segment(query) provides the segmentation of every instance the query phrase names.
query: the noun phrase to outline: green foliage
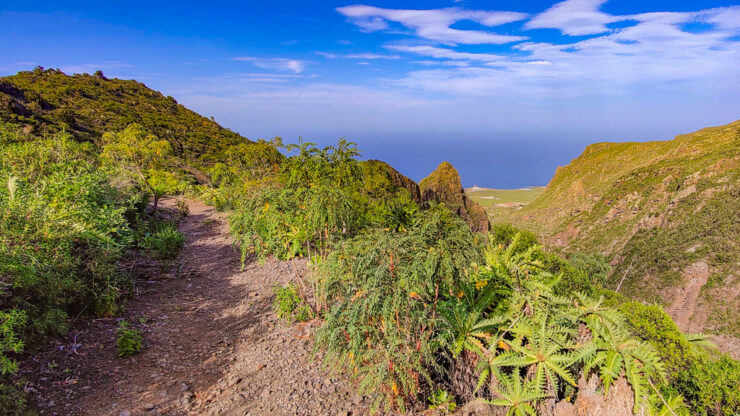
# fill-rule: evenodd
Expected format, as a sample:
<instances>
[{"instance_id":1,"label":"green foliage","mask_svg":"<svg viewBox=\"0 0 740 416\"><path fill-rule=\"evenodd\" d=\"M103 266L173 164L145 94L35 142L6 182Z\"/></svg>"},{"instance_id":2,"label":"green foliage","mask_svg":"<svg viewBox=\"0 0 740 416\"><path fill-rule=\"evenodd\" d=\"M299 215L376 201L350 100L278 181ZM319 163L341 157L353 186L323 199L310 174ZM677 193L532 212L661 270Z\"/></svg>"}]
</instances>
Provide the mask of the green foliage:
<instances>
[{"instance_id":1,"label":"green foliage","mask_svg":"<svg viewBox=\"0 0 740 416\"><path fill-rule=\"evenodd\" d=\"M182 218L186 217L190 214L190 210L188 205L186 201L182 199L178 199L176 202L175 209L176 207L177 212Z\"/></svg>"},{"instance_id":2,"label":"green foliage","mask_svg":"<svg viewBox=\"0 0 740 416\"><path fill-rule=\"evenodd\" d=\"M429 404L428 408L431 410L437 410L441 411L445 413L454 412L457 406L454 398L450 393L446 391L441 389L436 389L432 395L428 398Z\"/></svg>"},{"instance_id":3,"label":"green foliage","mask_svg":"<svg viewBox=\"0 0 740 416\"><path fill-rule=\"evenodd\" d=\"M289 323L296 322L302 322L311 319L313 312L310 307L300 296L296 284L290 283L285 286L275 286L274 290L275 296L273 307L277 316Z\"/></svg>"},{"instance_id":4,"label":"green foliage","mask_svg":"<svg viewBox=\"0 0 740 416\"><path fill-rule=\"evenodd\" d=\"M32 407L23 389L23 384L19 382L6 382L8 383L0 382L0 414L11 416L30 416L38 414L32 410Z\"/></svg>"},{"instance_id":5,"label":"green foliage","mask_svg":"<svg viewBox=\"0 0 740 416\"><path fill-rule=\"evenodd\" d=\"M21 72L16 75L0 78L0 120L10 121L28 128L38 135L51 135L65 130L81 141L97 141L105 132L122 130L132 123L138 123L147 131L168 142L176 155L188 162L208 162L224 148L250 142L238 134L220 126L213 120L202 116L180 105L172 98L147 88L143 83L84 74L69 76L58 70L43 70Z\"/></svg>"},{"instance_id":6,"label":"green foliage","mask_svg":"<svg viewBox=\"0 0 740 416\"><path fill-rule=\"evenodd\" d=\"M152 231L145 235L141 243L141 247L147 251L153 257L163 260L170 260L174 259L185 244L185 237L172 222L154 222L152 226Z\"/></svg>"},{"instance_id":7,"label":"green foliage","mask_svg":"<svg viewBox=\"0 0 740 416\"><path fill-rule=\"evenodd\" d=\"M518 374L500 374L500 385L496 389L497 394L501 398L490 400L489 403L495 406L504 406L508 408L506 416L536 416L537 414L534 405L536 401L546 397L540 391L536 383L532 381L523 381Z\"/></svg>"},{"instance_id":8,"label":"green foliage","mask_svg":"<svg viewBox=\"0 0 740 416\"><path fill-rule=\"evenodd\" d=\"M599 376L606 394L616 378L626 377L635 394L636 411L647 402L651 392L648 387L650 380L661 384L664 375L662 365L652 347L631 335L624 319L618 311L602 306L602 301L581 293L571 293L572 298L560 297L556 291L560 278L547 272L537 245L531 245L525 249L520 248L521 234L515 234L507 247L499 244L493 235L485 252L485 265L476 268L471 276L479 291L484 292L495 286L495 293L507 294L504 301L491 302L482 314L492 324L476 334L476 340L487 340L484 347L478 342L470 342L466 348L480 356L478 367L479 375L478 388L481 394L486 394L485 385L493 395L491 403L509 407L509 414L534 414L537 403L546 397L556 401L572 394L579 374L588 374L594 370ZM448 301L470 305L471 296L458 296ZM460 342L445 342L444 347L454 353L460 349ZM444 330L455 330L448 319L443 319Z\"/></svg>"},{"instance_id":9,"label":"green foliage","mask_svg":"<svg viewBox=\"0 0 740 416\"><path fill-rule=\"evenodd\" d=\"M149 133L140 124L132 124L119 133L109 132L104 134L100 157L102 161L120 173L132 173L135 180L150 191L154 199L153 211L157 210L158 200L163 194L177 187L178 180L170 173L159 170L172 164L171 158L172 150L170 143L164 140L160 140L155 136Z\"/></svg>"},{"instance_id":10,"label":"green foliage","mask_svg":"<svg viewBox=\"0 0 740 416\"><path fill-rule=\"evenodd\" d=\"M718 416L733 415L740 411L740 391L736 388L740 383L740 363L726 356L716 354L691 341L703 337L688 336L681 333L668 315L659 306L648 306L635 302L625 302L620 308L626 317L632 332L655 347L661 360L665 365L670 383L665 387L665 391L679 393L686 399L687 405L697 413L703 415L714 415Z\"/></svg>"},{"instance_id":11,"label":"green foliage","mask_svg":"<svg viewBox=\"0 0 740 416\"><path fill-rule=\"evenodd\" d=\"M26 315L24 311L14 309L9 312L0 311L0 376L14 373L17 369L17 363L6 355L9 353L18 353L22 352L24 346L23 342L19 337L17 333L19 329L26 325Z\"/></svg>"},{"instance_id":12,"label":"green foliage","mask_svg":"<svg viewBox=\"0 0 740 416\"><path fill-rule=\"evenodd\" d=\"M317 344L327 349L327 361L337 369L346 371L359 381L360 391L373 397L374 408L382 405L402 409L431 386L430 366L436 366L434 335L439 302L465 275L464 268L481 258L474 237L465 223L443 206L435 206L429 210L422 212L412 228L405 232L395 232L388 230L375 230L358 236L339 245L319 267L316 274L319 281L317 295L320 305L325 305L325 322L317 336Z\"/></svg>"},{"instance_id":13,"label":"green foliage","mask_svg":"<svg viewBox=\"0 0 740 416\"><path fill-rule=\"evenodd\" d=\"M17 368L11 357L27 346L35 347L46 335L65 332L68 317L84 313L110 317L117 310L119 291L128 284L127 279L116 271L116 262L133 242L134 236L129 221L136 216L143 194L135 188L115 180L108 172L101 170L93 146L76 142L64 133L44 140L7 129L0 129L0 249L0 275L3 281L0 291L0 361L5 377ZM4 376L0 376L1 403L22 404L21 392L15 389Z\"/></svg>"},{"instance_id":14,"label":"green foliage","mask_svg":"<svg viewBox=\"0 0 740 416\"><path fill-rule=\"evenodd\" d=\"M138 329L130 327L130 324L124 320L119 321L119 327L116 332L117 334L117 338L116 342L118 350L118 356L124 358L129 357L138 353L142 350L143 337Z\"/></svg>"},{"instance_id":15,"label":"green foliage","mask_svg":"<svg viewBox=\"0 0 740 416\"><path fill-rule=\"evenodd\" d=\"M280 174L283 183L250 190L238 197L234 211L230 218L231 230L242 250L242 258L253 252L262 260L269 255L274 255L280 259L289 259L297 256L324 257L337 242L354 236L368 227L376 226L392 228L398 230L409 227L417 208L404 189L398 189L392 186L382 193L373 186L366 190L362 179L363 171L355 158L359 153L352 143L340 140L337 146L315 147L311 142L287 146L288 150L298 153L284 160Z\"/></svg>"}]
</instances>

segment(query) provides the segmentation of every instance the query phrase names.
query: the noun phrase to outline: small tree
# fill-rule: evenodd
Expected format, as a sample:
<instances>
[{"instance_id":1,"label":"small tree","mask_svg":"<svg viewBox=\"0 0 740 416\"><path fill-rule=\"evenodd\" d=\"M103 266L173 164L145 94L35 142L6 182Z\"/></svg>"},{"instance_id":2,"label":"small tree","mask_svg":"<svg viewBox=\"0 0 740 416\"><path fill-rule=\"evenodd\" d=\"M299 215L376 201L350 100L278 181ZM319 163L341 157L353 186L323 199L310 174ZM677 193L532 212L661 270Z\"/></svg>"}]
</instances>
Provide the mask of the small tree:
<instances>
[{"instance_id":1,"label":"small tree","mask_svg":"<svg viewBox=\"0 0 740 416\"><path fill-rule=\"evenodd\" d=\"M149 189L153 197L153 213L157 211L159 198L163 194L153 186L148 175L148 171L154 169L165 169L170 163L172 159L172 149L170 143L165 140L160 140L154 135L149 133L141 125L133 123L121 132L108 132L103 135L103 145L101 153L102 160L116 168L132 172L140 183Z\"/></svg>"}]
</instances>

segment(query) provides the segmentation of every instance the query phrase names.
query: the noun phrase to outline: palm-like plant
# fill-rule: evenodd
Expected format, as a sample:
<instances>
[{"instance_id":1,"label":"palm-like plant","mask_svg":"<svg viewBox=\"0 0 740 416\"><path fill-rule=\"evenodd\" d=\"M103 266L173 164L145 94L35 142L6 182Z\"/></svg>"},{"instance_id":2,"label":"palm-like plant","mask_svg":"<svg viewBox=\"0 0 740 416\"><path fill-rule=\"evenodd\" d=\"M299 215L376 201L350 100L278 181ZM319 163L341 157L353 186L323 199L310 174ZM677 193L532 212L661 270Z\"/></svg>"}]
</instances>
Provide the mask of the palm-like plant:
<instances>
[{"instance_id":1,"label":"palm-like plant","mask_svg":"<svg viewBox=\"0 0 740 416\"><path fill-rule=\"evenodd\" d=\"M523 251L519 249L519 242L521 238L521 233L517 233L510 244L505 247L490 242L484 251L487 268L492 271L498 276L506 279L513 284L516 283L516 287L522 287L522 279L528 278L531 274L543 270L544 266L542 262L535 258L535 254L541 249L536 245L530 247Z\"/></svg>"},{"instance_id":2,"label":"palm-like plant","mask_svg":"<svg viewBox=\"0 0 740 416\"><path fill-rule=\"evenodd\" d=\"M523 381L516 370L511 375L501 374L499 385L495 390L497 398L488 401L489 404L496 406L504 406L508 407L507 416L536 416L535 406L535 402L545 397L540 391L533 381Z\"/></svg>"},{"instance_id":3,"label":"palm-like plant","mask_svg":"<svg viewBox=\"0 0 740 416\"><path fill-rule=\"evenodd\" d=\"M509 360L507 364L518 367L529 367L529 372L533 374L534 383L540 393L550 392L556 394L559 390L561 379L574 386L576 385L575 379L568 368L574 361L574 357L571 352L575 347L569 339L568 335L571 331L567 328L549 324L550 320L548 312L542 316L536 316L534 320L526 319L512 329L512 333L519 335L507 343L513 352L517 353L517 357ZM522 341L526 338L526 343Z\"/></svg>"},{"instance_id":4,"label":"palm-like plant","mask_svg":"<svg viewBox=\"0 0 740 416\"><path fill-rule=\"evenodd\" d=\"M462 283L460 293L464 294L461 298L441 304L439 310L441 320L440 339L452 355L453 363L450 373L453 390L459 397L467 399L471 397L474 391L477 380L476 371L478 364L478 358L485 355L485 342L490 339L500 325L506 322L506 318L497 316L488 319L484 313L498 293L492 286L487 285L478 290L473 282Z\"/></svg>"},{"instance_id":5,"label":"palm-like plant","mask_svg":"<svg viewBox=\"0 0 740 416\"><path fill-rule=\"evenodd\" d=\"M591 369L597 368L606 393L616 379L624 374L632 388L634 395L634 411L637 412L644 402L648 395L648 387L651 378L656 377L661 379L665 377L665 370L654 349L649 345L634 338L622 327L606 320L602 320L595 316L590 316L586 321L588 326L595 335L593 342L579 353L586 365L582 371L587 374Z\"/></svg>"}]
</instances>

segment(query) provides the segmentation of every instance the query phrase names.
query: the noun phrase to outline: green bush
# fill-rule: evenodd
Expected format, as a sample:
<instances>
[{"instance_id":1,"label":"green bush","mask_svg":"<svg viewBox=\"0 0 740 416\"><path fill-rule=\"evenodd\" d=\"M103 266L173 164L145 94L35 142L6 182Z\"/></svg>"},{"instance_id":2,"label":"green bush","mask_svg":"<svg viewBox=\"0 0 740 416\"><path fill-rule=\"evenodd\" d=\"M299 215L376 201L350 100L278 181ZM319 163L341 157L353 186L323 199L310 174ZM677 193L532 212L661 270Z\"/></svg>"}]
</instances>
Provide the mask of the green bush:
<instances>
[{"instance_id":1,"label":"green bush","mask_svg":"<svg viewBox=\"0 0 740 416\"><path fill-rule=\"evenodd\" d=\"M693 345L679 330L671 318L658 306L646 305L636 302L625 302L619 307L627 319L633 333L655 347L668 372L669 385L665 386L666 391L679 393L685 398L688 406L698 414L719 416L734 415L740 412L740 377L740 363L726 356L708 351L697 345Z\"/></svg>"},{"instance_id":2,"label":"green bush","mask_svg":"<svg viewBox=\"0 0 740 416\"><path fill-rule=\"evenodd\" d=\"M278 317L288 322L301 322L309 320L312 317L313 313L310 307L299 295L297 288L292 282L285 286L277 286L274 288L275 298L273 307Z\"/></svg>"},{"instance_id":3,"label":"green bush","mask_svg":"<svg viewBox=\"0 0 740 416\"><path fill-rule=\"evenodd\" d=\"M185 237L177 228L173 223L165 221L166 222L156 222L152 225L153 230L145 235L141 244L142 248L146 250L153 257L163 260L170 260L174 259L185 244Z\"/></svg>"},{"instance_id":4,"label":"green bush","mask_svg":"<svg viewBox=\"0 0 740 416\"><path fill-rule=\"evenodd\" d=\"M338 242L352 237L371 227L401 229L409 226L417 207L406 190L390 185L382 193L374 186L367 185L361 180L364 173L355 157L359 154L353 143L340 140L337 146L330 146L320 149L309 143L286 147L291 151L296 150L297 154L286 159L282 165L279 184L250 190L235 202L235 209L230 218L231 230L241 248L243 260L252 251L262 260L271 254L281 259L303 256L324 258Z\"/></svg>"},{"instance_id":5,"label":"green bush","mask_svg":"<svg viewBox=\"0 0 740 416\"><path fill-rule=\"evenodd\" d=\"M46 140L15 132L6 125L0 132L0 275L3 281L0 291L0 406L23 408L23 391L14 387L8 376L17 369L12 357L26 347L35 348L48 334L64 333L69 317L83 314L109 316L115 314L119 306L119 294L129 283L127 277L116 271L116 263L135 240L130 224L137 216L145 194L138 189L100 169L94 147L90 144L79 144L63 132Z\"/></svg>"},{"instance_id":6,"label":"green bush","mask_svg":"<svg viewBox=\"0 0 740 416\"><path fill-rule=\"evenodd\" d=\"M436 366L434 331L438 303L465 275L465 268L482 258L474 236L465 222L441 205L420 213L413 227L406 232L375 230L358 236L339 245L317 269L318 289L317 294L319 309L325 313L325 321L317 336L317 344L327 350L327 362L338 370L347 372L359 381L360 392L372 396L374 409L380 406L400 409L424 396L434 384L432 376Z\"/></svg>"},{"instance_id":7,"label":"green bush","mask_svg":"<svg viewBox=\"0 0 740 416\"><path fill-rule=\"evenodd\" d=\"M117 338L116 342L118 349L118 356L123 358L131 356L138 353L142 350L143 344L142 346L143 337L138 329L130 327L130 324L124 320L119 321L119 327L117 330Z\"/></svg>"}]
</instances>

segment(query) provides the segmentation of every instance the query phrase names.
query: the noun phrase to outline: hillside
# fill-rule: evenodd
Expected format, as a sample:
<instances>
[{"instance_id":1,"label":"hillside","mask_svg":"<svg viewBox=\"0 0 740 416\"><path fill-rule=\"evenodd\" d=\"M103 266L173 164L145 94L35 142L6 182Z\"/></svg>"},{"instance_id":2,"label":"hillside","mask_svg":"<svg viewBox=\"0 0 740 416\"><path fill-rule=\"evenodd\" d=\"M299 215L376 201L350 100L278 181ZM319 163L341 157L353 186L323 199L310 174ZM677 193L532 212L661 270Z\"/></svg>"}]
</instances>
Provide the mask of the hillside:
<instances>
[{"instance_id":1,"label":"hillside","mask_svg":"<svg viewBox=\"0 0 740 416\"><path fill-rule=\"evenodd\" d=\"M3 79L3 118L0 122L0 340L0 414L77 414L181 413L218 414L252 411L274 414L374 413L397 414L460 410L462 414L498 414L494 408L478 399L493 400L524 386L529 396L521 402L541 415L599 415L666 414L685 402L692 414L729 415L740 409L740 363L704 348L704 336L684 335L661 308L644 305L602 289L609 267L603 257L582 253L569 259L542 248L534 234L504 224L491 227L484 208L466 195L457 170L446 161L418 184L382 161L360 161L357 144L343 139L323 148L308 142L284 145L279 138L250 142L134 81L107 80L100 74L69 77L57 71L38 70ZM685 271L691 279L689 294L736 255L736 200L712 199L729 191L736 196L737 164L736 135L717 151L720 134L710 134L710 151L689 153L685 171L664 160L671 177L680 184L668 213L687 205L718 220L701 219L706 247L690 248L700 256ZM642 190L660 170L614 182ZM681 248L660 238L649 250L676 255ZM725 282L711 277L705 286L724 296ZM694 207L682 202L701 195L711 204ZM713 175L691 174L698 164ZM528 375L539 373L544 383L533 384ZM514 409L519 404L499 401L493 405ZM619 193L608 188L606 195L619 202ZM635 297L633 280L623 285Z\"/></svg>"},{"instance_id":2,"label":"hillside","mask_svg":"<svg viewBox=\"0 0 740 416\"><path fill-rule=\"evenodd\" d=\"M231 145L236 145L249 141L238 134L222 127L218 123L180 105L176 100L133 80L108 79L100 71L94 75L83 74L67 75L58 70L37 68L33 71L20 72L16 75L0 78L0 120L24 125L26 132L41 136L65 130L81 141L97 141L105 131L120 131L132 123L138 123L157 136L170 142L176 154L190 160L206 161L209 155Z\"/></svg>"},{"instance_id":3,"label":"hillside","mask_svg":"<svg viewBox=\"0 0 740 416\"><path fill-rule=\"evenodd\" d=\"M558 168L543 194L526 207L511 213L509 221L532 230L567 252L585 251L603 253L615 267L607 286L631 297L664 305L684 331L714 331L740 338L740 325L735 314L740 308L740 142L740 120L723 126L707 128L669 140L640 143L600 143L588 146L582 154L567 166Z\"/></svg>"}]
</instances>

